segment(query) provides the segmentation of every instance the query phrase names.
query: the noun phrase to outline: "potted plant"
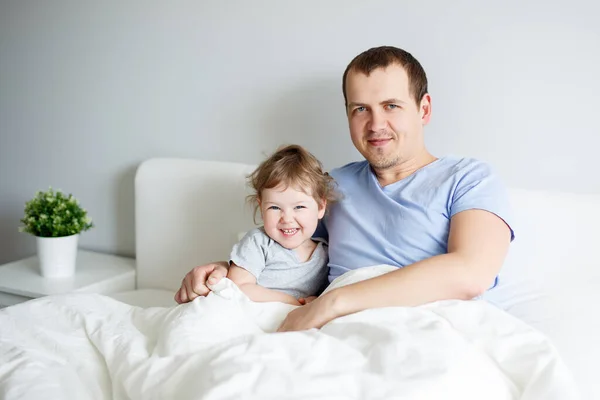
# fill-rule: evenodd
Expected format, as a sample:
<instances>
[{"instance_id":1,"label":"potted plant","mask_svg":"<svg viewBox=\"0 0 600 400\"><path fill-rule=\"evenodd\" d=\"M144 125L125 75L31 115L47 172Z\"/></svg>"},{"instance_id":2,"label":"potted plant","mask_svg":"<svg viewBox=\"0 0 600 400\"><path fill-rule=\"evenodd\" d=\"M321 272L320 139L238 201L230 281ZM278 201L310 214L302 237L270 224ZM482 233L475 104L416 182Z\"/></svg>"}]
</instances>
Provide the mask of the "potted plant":
<instances>
[{"instance_id":1,"label":"potted plant","mask_svg":"<svg viewBox=\"0 0 600 400\"><path fill-rule=\"evenodd\" d=\"M37 252L42 276L52 278L73 276L75 269L79 234L93 227L92 220L87 216L87 212L71 194L65 195L61 191L50 188L46 192L38 191L33 199L26 203L24 217L20 220L24 225L18 230L35 235L37 244Z\"/></svg>"}]
</instances>

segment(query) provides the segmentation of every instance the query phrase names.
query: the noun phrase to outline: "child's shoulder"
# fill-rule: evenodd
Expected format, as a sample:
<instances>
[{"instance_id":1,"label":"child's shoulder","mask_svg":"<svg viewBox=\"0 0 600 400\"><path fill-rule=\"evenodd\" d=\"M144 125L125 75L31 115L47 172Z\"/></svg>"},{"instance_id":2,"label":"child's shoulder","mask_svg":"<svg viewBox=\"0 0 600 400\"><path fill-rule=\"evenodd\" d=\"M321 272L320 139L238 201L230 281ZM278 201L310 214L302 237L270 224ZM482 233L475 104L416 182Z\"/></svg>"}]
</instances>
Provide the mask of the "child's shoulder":
<instances>
[{"instance_id":1,"label":"child's shoulder","mask_svg":"<svg viewBox=\"0 0 600 400\"><path fill-rule=\"evenodd\" d=\"M239 245L253 245L266 248L270 247L277 243L267 235L263 226L249 230L245 233L239 242Z\"/></svg>"},{"instance_id":2,"label":"child's shoulder","mask_svg":"<svg viewBox=\"0 0 600 400\"><path fill-rule=\"evenodd\" d=\"M265 232L263 227L257 227L259 228L254 228L244 233L240 240L240 241L259 240L264 240L265 238L269 238L267 234Z\"/></svg>"}]
</instances>

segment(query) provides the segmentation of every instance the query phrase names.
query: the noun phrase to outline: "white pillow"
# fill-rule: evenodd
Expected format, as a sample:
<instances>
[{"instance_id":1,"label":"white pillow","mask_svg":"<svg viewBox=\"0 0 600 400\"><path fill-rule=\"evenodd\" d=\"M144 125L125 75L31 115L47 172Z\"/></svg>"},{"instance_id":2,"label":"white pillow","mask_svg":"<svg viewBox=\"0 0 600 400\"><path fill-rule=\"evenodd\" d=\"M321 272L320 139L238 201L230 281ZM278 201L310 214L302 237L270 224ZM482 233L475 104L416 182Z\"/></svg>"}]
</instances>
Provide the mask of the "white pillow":
<instances>
[{"instance_id":1,"label":"white pillow","mask_svg":"<svg viewBox=\"0 0 600 400\"><path fill-rule=\"evenodd\" d=\"M499 285L484 295L485 299L493 303L547 335L553 342L580 385L583 399L600 399L600 385L595 366L600 357L600 258L596 249L600 241L600 195L583 195L563 193L554 193L520 190L515 189L510 192L514 217L513 226L516 237L511 246L505 265L500 274Z\"/></svg>"}]
</instances>

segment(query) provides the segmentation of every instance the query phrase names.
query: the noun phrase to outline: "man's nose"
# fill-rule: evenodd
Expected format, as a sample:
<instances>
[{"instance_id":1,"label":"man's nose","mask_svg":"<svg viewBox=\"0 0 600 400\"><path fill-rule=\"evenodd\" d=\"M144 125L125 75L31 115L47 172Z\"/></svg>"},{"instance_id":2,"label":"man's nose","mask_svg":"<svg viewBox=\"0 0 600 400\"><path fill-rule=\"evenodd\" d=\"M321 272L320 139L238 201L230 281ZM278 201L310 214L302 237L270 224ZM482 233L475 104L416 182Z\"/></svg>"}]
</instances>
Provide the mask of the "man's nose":
<instances>
[{"instance_id":1,"label":"man's nose","mask_svg":"<svg viewBox=\"0 0 600 400\"><path fill-rule=\"evenodd\" d=\"M387 120L382 110L372 110L371 114L370 123L369 129L374 132L376 132L384 130L387 128Z\"/></svg>"}]
</instances>

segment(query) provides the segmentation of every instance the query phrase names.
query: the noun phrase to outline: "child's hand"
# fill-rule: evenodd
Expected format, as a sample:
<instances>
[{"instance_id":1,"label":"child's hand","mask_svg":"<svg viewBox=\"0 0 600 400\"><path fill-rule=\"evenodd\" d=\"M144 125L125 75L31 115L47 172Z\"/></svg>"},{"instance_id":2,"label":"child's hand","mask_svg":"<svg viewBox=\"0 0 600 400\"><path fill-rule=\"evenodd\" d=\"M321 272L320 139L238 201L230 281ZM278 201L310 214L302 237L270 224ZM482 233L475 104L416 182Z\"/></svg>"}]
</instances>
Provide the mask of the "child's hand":
<instances>
[{"instance_id":1,"label":"child's hand","mask_svg":"<svg viewBox=\"0 0 600 400\"><path fill-rule=\"evenodd\" d=\"M301 305L305 305L308 304L313 301L318 297L316 296L310 296L306 298L299 298L298 301Z\"/></svg>"}]
</instances>

